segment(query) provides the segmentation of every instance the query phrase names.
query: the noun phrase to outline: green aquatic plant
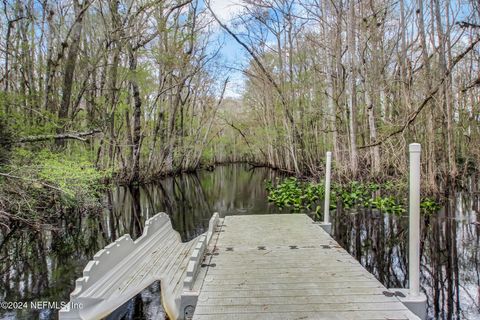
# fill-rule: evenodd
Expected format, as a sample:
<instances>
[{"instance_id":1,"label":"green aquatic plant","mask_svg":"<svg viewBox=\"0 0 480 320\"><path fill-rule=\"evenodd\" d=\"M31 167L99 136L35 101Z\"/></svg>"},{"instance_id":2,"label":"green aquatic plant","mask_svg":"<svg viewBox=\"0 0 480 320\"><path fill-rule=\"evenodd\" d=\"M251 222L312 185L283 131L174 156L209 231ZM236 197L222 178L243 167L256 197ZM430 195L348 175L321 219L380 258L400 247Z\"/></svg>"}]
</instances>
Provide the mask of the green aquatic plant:
<instances>
[{"instance_id":1,"label":"green aquatic plant","mask_svg":"<svg viewBox=\"0 0 480 320\"><path fill-rule=\"evenodd\" d=\"M288 178L275 185L270 181L266 181L266 188L269 192L268 197L268 201L272 202L281 209L288 208L294 212L307 211L314 211L318 214L321 210L321 203L324 199L325 189L323 182L318 183L305 181L301 181L296 178ZM335 193L331 191L331 208L335 208Z\"/></svg>"},{"instance_id":2,"label":"green aquatic plant","mask_svg":"<svg viewBox=\"0 0 480 320\"><path fill-rule=\"evenodd\" d=\"M357 181L353 181L348 184L344 186L337 186L336 189L340 197L345 208L350 208L358 206L364 206L371 197L371 190L368 186Z\"/></svg>"},{"instance_id":3,"label":"green aquatic plant","mask_svg":"<svg viewBox=\"0 0 480 320\"><path fill-rule=\"evenodd\" d=\"M440 203L437 202L433 199L427 197L427 198L422 199L421 203L420 204L421 212L428 215L432 214L438 211L441 207Z\"/></svg>"},{"instance_id":4,"label":"green aquatic plant","mask_svg":"<svg viewBox=\"0 0 480 320\"><path fill-rule=\"evenodd\" d=\"M332 184L330 196L330 209L335 209L337 201L340 201L343 207L348 209L356 207L373 208L377 209L384 213L390 214L401 215L406 212L406 198L396 195L398 190L404 190L404 184L399 182L397 188L395 182L389 181L383 184L377 183L364 183L357 181L352 181L343 185L336 183ZM313 211L317 214L320 215L325 194L325 187L322 181L318 183L299 180L295 178L288 178L275 184L271 181L266 181L266 188L269 193L268 200L281 209L288 208L294 212L307 211ZM441 206L436 202L429 198L425 198L421 203L422 213L429 214L438 210Z\"/></svg>"},{"instance_id":5,"label":"green aquatic plant","mask_svg":"<svg viewBox=\"0 0 480 320\"><path fill-rule=\"evenodd\" d=\"M363 183L356 181L352 181L344 185L334 184L334 189L338 194L342 201L342 203L345 208L362 207L369 207L371 203L374 198L375 193L382 189L382 185L377 183Z\"/></svg>"},{"instance_id":6,"label":"green aquatic plant","mask_svg":"<svg viewBox=\"0 0 480 320\"><path fill-rule=\"evenodd\" d=\"M301 199L302 193L299 182L296 178L287 178L282 182L273 187L272 183L266 188L270 188L268 198L269 201L274 203L278 207L281 209L285 207L291 207L295 209L300 209Z\"/></svg>"},{"instance_id":7,"label":"green aquatic plant","mask_svg":"<svg viewBox=\"0 0 480 320\"><path fill-rule=\"evenodd\" d=\"M406 210L403 204L397 202L397 200L392 196L379 197L381 196L375 198L370 202L371 206L372 207L377 209L384 213L401 215L400 214L406 213Z\"/></svg>"}]
</instances>

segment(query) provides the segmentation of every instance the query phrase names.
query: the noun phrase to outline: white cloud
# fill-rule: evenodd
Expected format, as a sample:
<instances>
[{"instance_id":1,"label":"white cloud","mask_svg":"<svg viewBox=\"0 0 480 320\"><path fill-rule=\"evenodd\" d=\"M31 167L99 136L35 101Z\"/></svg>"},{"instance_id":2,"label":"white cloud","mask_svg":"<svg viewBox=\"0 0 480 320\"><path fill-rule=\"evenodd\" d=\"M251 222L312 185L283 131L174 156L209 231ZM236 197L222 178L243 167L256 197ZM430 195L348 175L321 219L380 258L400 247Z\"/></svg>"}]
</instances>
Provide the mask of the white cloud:
<instances>
[{"instance_id":1,"label":"white cloud","mask_svg":"<svg viewBox=\"0 0 480 320\"><path fill-rule=\"evenodd\" d=\"M223 22L228 22L238 13L242 10L241 0L210 0L210 4L213 11L218 18Z\"/></svg>"}]
</instances>

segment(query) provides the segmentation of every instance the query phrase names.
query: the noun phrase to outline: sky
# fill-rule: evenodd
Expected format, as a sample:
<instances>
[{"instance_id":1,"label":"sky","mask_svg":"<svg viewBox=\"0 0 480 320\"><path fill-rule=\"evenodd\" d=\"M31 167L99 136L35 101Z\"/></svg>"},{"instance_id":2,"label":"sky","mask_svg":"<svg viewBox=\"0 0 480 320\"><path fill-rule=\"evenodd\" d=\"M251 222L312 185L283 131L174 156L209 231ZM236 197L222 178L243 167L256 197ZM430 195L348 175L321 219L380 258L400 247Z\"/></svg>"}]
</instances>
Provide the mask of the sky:
<instances>
[{"instance_id":1,"label":"sky","mask_svg":"<svg viewBox=\"0 0 480 320\"><path fill-rule=\"evenodd\" d=\"M241 6L239 6L240 1L236 0L210 0L211 6L217 17L221 19L222 22L225 22L229 20L237 13L241 10Z\"/></svg>"},{"instance_id":2,"label":"sky","mask_svg":"<svg viewBox=\"0 0 480 320\"><path fill-rule=\"evenodd\" d=\"M220 52L222 56L226 69L230 67L229 76L229 83L226 89L225 95L226 97L237 98L241 97L245 78L240 70L248 63L249 58L243 48L229 35L219 28L217 32L224 44ZM241 9L240 2L239 0L210 0L212 10L220 20L230 26L230 22Z\"/></svg>"}]
</instances>

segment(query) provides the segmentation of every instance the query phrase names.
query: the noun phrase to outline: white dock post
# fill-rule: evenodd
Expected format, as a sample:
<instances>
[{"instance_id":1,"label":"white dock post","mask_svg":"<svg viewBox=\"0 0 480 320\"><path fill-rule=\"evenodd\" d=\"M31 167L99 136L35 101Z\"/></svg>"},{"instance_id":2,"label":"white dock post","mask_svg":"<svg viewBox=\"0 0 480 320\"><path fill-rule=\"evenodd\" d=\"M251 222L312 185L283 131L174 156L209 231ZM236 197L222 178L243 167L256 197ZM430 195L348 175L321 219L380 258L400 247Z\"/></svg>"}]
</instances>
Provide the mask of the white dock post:
<instances>
[{"instance_id":1,"label":"white dock post","mask_svg":"<svg viewBox=\"0 0 480 320\"><path fill-rule=\"evenodd\" d=\"M409 145L409 164L410 168L409 179L409 264L409 289L391 289L407 308L414 313L421 319L426 319L426 314L427 300L425 295L420 292L420 203L420 182L421 164L420 160L421 152L421 145L417 143L413 143Z\"/></svg>"},{"instance_id":2,"label":"white dock post","mask_svg":"<svg viewBox=\"0 0 480 320\"><path fill-rule=\"evenodd\" d=\"M330 195L331 173L331 168L332 154L329 150L327 153L326 151L326 162L325 179L325 183L324 206L324 220L322 224L321 222L321 226L327 233L331 234L331 224L329 220L330 206Z\"/></svg>"},{"instance_id":3,"label":"white dock post","mask_svg":"<svg viewBox=\"0 0 480 320\"><path fill-rule=\"evenodd\" d=\"M409 145L410 170L409 185L409 292L411 296L418 296L420 292L419 288L420 266L420 163L421 145L417 143L413 143Z\"/></svg>"}]
</instances>

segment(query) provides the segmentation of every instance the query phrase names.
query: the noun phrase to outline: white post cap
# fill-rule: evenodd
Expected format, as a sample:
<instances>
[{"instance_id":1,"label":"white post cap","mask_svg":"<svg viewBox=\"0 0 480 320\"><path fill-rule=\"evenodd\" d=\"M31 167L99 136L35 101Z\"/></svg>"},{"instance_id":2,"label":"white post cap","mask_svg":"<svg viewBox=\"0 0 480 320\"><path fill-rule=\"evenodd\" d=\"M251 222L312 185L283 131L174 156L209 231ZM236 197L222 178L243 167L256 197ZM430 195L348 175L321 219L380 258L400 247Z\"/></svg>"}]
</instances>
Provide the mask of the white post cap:
<instances>
[{"instance_id":1,"label":"white post cap","mask_svg":"<svg viewBox=\"0 0 480 320\"><path fill-rule=\"evenodd\" d=\"M416 152L420 153L421 151L421 145L418 143L413 143L409 144L409 152Z\"/></svg>"}]
</instances>

